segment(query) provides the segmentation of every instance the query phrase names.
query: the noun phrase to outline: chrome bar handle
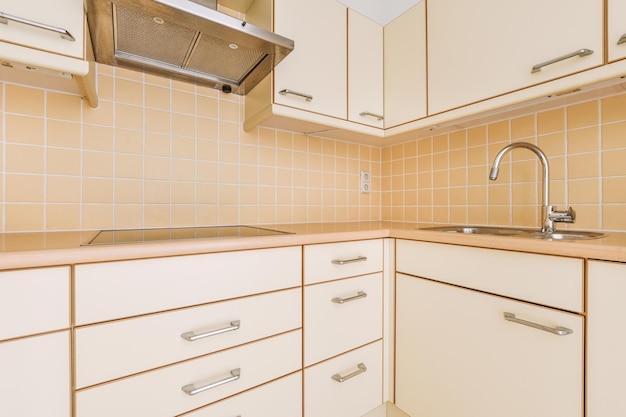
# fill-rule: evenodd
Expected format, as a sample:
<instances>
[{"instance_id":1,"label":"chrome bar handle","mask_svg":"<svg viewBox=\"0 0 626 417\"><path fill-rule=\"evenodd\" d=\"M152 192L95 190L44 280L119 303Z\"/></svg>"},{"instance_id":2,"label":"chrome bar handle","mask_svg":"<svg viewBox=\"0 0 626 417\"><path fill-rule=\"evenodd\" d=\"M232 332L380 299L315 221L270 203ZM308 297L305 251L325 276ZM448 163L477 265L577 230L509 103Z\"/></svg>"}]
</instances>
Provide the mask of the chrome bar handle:
<instances>
[{"instance_id":1,"label":"chrome bar handle","mask_svg":"<svg viewBox=\"0 0 626 417\"><path fill-rule=\"evenodd\" d=\"M359 363L357 366L357 370L347 375L343 376L339 374L333 374L331 378L336 381L341 383L358 375L367 371L367 367L363 363Z\"/></svg>"},{"instance_id":2,"label":"chrome bar handle","mask_svg":"<svg viewBox=\"0 0 626 417\"><path fill-rule=\"evenodd\" d=\"M558 326L559 327L550 327L536 323L516 318L515 314L506 312L504 312L504 316L505 320L537 329L541 330L560 336L565 336L573 333L574 332L570 329Z\"/></svg>"},{"instance_id":3,"label":"chrome bar handle","mask_svg":"<svg viewBox=\"0 0 626 417\"><path fill-rule=\"evenodd\" d=\"M562 56L537 64L532 67L531 73L535 73L541 71L543 67L548 66L553 64L576 56L580 57L589 55L593 53L593 50L583 48Z\"/></svg>"},{"instance_id":4,"label":"chrome bar handle","mask_svg":"<svg viewBox=\"0 0 626 417\"><path fill-rule=\"evenodd\" d=\"M367 297L367 293L363 291L359 291L358 290L357 295L351 297L345 298L336 297L331 299L332 303L343 304L352 301Z\"/></svg>"},{"instance_id":5,"label":"chrome bar handle","mask_svg":"<svg viewBox=\"0 0 626 417\"><path fill-rule=\"evenodd\" d=\"M282 89L284 90L279 91L279 94L284 95L292 94L303 98L308 102L312 101L314 96L303 93L302 93L292 90L286 89Z\"/></svg>"},{"instance_id":6,"label":"chrome bar handle","mask_svg":"<svg viewBox=\"0 0 626 417\"><path fill-rule=\"evenodd\" d=\"M626 32L624 35L623 33L617 42L617 45L622 45L620 44L626 43Z\"/></svg>"},{"instance_id":7,"label":"chrome bar handle","mask_svg":"<svg viewBox=\"0 0 626 417\"><path fill-rule=\"evenodd\" d=\"M240 327L240 320L230 321L230 326L219 329L214 330L198 334L196 334L192 331L181 334L182 338L188 341L195 341L204 338L213 336L232 331L238 330Z\"/></svg>"},{"instance_id":8,"label":"chrome bar handle","mask_svg":"<svg viewBox=\"0 0 626 417\"><path fill-rule=\"evenodd\" d=\"M343 265L352 263L361 262L367 261L368 258L364 256L357 256L359 257L348 259L336 259L331 261L332 264L339 265Z\"/></svg>"},{"instance_id":9,"label":"chrome bar handle","mask_svg":"<svg viewBox=\"0 0 626 417\"><path fill-rule=\"evenodd\" d=\"M365 111L358 114L362 117L366 117L368 116L376 118L379 121L384 120L384 116L378 114L372 113L368 111Z\"/></svg>"},{"instance_id":10,"label":"chrome bar handle","mask_svg":"<svg viewBox=\"0 0 626 417\"><path fill-rule=\"evenodd\" d=\"M240 377L240 368L237 368L230 371L231 376L215 382L196 388L194 384L190 384L186 385L181 388L186 394L192 396L205 391L225 384L231 382L238 380Z\"/></svg>"},{"instance_id":11,"label":"chrome bar handle","mask_svg":"<svg viewBox=\"0 0 626 417\"><path fill-rule=\"evenodd\" d=\"M8 21L12 21L24 24L56 33L60 35L64 39L71 41L75 41L75 39L68 30L61 28L34 21L16 16L11 15L0 11L0 23L4 24L8 24Z\"/></svg>"}]
</instances>

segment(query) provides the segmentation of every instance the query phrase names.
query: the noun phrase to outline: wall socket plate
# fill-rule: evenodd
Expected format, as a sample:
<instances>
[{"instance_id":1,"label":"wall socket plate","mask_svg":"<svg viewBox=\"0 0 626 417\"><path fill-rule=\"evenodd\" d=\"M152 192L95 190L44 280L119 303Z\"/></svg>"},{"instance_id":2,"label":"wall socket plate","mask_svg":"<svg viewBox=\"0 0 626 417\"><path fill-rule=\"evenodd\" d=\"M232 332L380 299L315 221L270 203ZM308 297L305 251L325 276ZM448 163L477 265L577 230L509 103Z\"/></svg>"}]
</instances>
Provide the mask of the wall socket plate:
<instances>
[{"instance_id":1,"label":"wall socket plate","mask_svg":"<svg viewBox=\"0 0 626 417\"><path fill-rule=\"evenodd\" d=\"M360 192L363 193L370 193L371 187L371 176L370 171L361 171L360 174Z\"/></svg>"}]
</instances>

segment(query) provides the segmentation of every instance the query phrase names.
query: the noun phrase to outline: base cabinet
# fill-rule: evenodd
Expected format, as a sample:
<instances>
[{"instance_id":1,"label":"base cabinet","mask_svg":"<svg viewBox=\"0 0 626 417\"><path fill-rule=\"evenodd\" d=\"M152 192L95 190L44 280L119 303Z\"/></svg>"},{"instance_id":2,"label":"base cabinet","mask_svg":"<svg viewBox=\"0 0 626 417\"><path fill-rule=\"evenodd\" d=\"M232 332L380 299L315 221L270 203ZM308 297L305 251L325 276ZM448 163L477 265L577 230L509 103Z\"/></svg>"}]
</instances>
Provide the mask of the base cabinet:
<instances>
[{"instance_id":1,"label":"base cabinet","mask_svg":"<svg viewBox=\"0 0 626 417\"><path fill-rule=\"evenodd\" d=\"M584 337L582 316L411 276L397 273L396 282L397 298L396 405L413 417L431 416L444 417L474 416L489 417L549 417L558 416L583 417L583 351ZM573 332L562 336L528 326L528 322L537 323L553 328L562 327ZM505 320L507 312L526 323Z\"/></svg>"}]
</instances>

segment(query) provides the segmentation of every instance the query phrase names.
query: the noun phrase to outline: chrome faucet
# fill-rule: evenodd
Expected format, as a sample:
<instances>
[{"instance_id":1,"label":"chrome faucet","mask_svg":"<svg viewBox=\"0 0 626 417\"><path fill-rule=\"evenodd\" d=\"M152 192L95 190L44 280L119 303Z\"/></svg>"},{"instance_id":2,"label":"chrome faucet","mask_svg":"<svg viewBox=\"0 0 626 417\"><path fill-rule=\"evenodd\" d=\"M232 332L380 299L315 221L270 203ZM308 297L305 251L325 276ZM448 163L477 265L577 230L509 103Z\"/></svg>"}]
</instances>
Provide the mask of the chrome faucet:
<instances>
[{"instance_id":1,"label":"chrome faucet","mask_svg":"<svg viewBox=\"0 0 626 417\"><path fill-rule=\"evenodd\" d=\"M566 211L557 211L555 206L550 205L549 200L549 166L547 158L540 148L532 144L524 142L515 142L503 148L496 156L489 175L489 180L496 180L499 172L499 167L501 160L506 153L516 148L524 148L533 151L540 160L543 168L542 195L542 201L541 212L542 222L541 233L554 233L556 230L554 223L556 222L575 223L576 212L571 207Z\"/></svg>"}]
</instances>

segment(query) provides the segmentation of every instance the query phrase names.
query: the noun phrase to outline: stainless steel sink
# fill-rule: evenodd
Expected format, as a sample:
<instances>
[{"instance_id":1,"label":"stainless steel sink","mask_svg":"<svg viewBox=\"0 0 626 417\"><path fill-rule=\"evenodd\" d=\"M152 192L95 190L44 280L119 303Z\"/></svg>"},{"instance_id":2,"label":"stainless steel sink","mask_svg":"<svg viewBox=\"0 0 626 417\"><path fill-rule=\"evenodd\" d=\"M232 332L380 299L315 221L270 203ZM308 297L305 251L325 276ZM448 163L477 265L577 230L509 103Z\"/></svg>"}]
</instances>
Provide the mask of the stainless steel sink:
<instances>
[{"instance_id":1,"label":"stainless steel sink","mask_svg":"<svg viewBox=\"0 0 626 417\"><path fill-rule=\"evenodd\" d=\"M419 228L421 230L428 230L452 233L473 234L493 235L504 236L512 236L527 235L530 233L534 232L533 230L505 227L477 226L440 226L436 227Z\"/></svg>"},{"instance_id":2,"label":"stainless steel sink","mask_svg":"<svg viewBox=\"0 0 626 417\"><path fill-rule=\"evenodd\" d=\"M537 239L550 240L572 240L595 239L602 238L606 234L595 232L573 231L569 230L564 230L551 233L545 233L537 232L529 234L528 237Z\"/></svg>"},{"instance_id":3,"label":"stainless steel sink","mask_svg":"<svg viewBox=\"0 0 626 417\"><path fill-rule=\"evenodd\" d=\"M543 233L536 230L508 227L478 226L438 226L421 228L419 230L426 230L453 233L486 235L505 236L510 236L525 237L546 240L571 240L594 239L605 237L604 233L594 232L564 230L551 233Z\"/></svg>"}]
</instances>

